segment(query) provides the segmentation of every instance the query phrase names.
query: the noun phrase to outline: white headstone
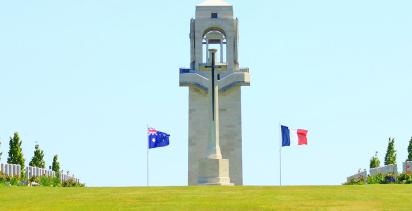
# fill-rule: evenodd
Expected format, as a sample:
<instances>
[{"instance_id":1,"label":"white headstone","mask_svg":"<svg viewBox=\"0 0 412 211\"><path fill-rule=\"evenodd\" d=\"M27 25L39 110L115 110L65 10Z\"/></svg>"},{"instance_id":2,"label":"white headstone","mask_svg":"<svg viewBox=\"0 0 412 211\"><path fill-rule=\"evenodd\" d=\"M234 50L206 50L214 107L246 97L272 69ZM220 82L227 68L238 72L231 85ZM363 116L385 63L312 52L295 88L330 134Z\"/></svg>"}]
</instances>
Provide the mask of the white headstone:
<instances>
[{"instance_id":1,"label":"white headstone","mask_svg":"<svg viewBox=\"0 0 412 211\"><path fill-rule=\"evenodd\" d=\"M7 177L8 175L8 164L4 164L4 173Z\"/></svg>"},{"instance_id":2,"label":"white headstone","mask_svg":"<svg viewBox=\"0 0 412 211\"><path fill-rule=\"evenodd\" d=\"M9 164L9 176L12 176L10 177L14 176L13 171L13 164Z\"/></svg>"},{"instance_id":3,"label":"white headstone","mask_svg":"<svg viewBox=\"0 0 412 211\"><path fill-rule=\"evenodd\" d=\"M19 165L17 165L17 175L21 176L21 166Z\"/></svg>"}]
</instances>

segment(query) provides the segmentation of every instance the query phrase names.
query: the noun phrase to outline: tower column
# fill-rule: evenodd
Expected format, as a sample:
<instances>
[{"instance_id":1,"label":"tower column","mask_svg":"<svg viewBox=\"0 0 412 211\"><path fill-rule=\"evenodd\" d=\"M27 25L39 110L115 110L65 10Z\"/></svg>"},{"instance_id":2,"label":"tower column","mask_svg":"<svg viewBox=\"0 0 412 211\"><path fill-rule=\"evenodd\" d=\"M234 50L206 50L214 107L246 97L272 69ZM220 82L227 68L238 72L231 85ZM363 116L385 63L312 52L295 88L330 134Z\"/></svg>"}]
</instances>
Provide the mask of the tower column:
<instances>
[{"instance_id":1,"label":"tower column","mask_svg":"<svg viewBox=\"0 0 412 211\"><path fill-rule=\"evenodd\" d=\"M220 40L220 63L223 63L223 42L224 41Z\"/></svg>"},{"instance_id":2,"label":"tower column","mask_svg":"<svg viewBox=\"0 0 412 211\"><path fill-rule=\"evenodd\" d=\"M238 22L233 13L233 6L223 0L205 0L196 6L195 18L191 19L191 50L193 54L191 59L190 68L179 68L179 86L189 87L189 112L188 125L189 129L188 146L188 185L243 185L242 158L242 140L241 103L241 86L250 86L250 75L247 67L240 73L237 58ZM208 48L216 48L214 51Z\"/></svg>"},{"instance_id":3,"label":"tower column","mask_svg":"<svg viewBox=\"0 0 412 211\"><path fill-rule=\"evenodd\" d=\"M205 51L206 55L206 63L208 63L210 58L209 57L209 41L210 40L206 39L206 53Z\"/></svg>"}]
</instances>

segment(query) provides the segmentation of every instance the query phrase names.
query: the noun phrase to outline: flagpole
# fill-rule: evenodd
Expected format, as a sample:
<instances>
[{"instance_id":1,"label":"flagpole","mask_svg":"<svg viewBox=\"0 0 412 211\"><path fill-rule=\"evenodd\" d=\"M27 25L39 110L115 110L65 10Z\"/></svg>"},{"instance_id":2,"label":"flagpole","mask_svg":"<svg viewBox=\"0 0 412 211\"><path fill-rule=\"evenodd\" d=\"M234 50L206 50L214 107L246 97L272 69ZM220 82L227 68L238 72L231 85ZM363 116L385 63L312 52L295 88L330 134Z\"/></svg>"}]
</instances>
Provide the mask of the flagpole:
<instances>
[{"instance_id":1,"label":"flagpole","mask_svg":"<svg viewBox=\"0 0 412 211\"><path fill-rule=\"evenodd\" d=\"M147 176L146 174L147 178L147 186L149 186L149 147L147 144L147 150L146 148L147 154L147 166L146 164L147 168L146 171L147 169ZM147 123L147 130L149 130L149 127ZM147 143L148 145L148 142L146 139Z\"/></svg>"},{"instance_id":2,"label":"flagpole","mask_svg":"<svg viewBox=\"0 0 412 211\"><path fill-rule=\"evenodd\" d=\"M282 158L281 154L282 144L282 138L281 123L279 123L279 133L280 131L279 136L279 185L282 186Z\"/></svg>"}]
</instances>

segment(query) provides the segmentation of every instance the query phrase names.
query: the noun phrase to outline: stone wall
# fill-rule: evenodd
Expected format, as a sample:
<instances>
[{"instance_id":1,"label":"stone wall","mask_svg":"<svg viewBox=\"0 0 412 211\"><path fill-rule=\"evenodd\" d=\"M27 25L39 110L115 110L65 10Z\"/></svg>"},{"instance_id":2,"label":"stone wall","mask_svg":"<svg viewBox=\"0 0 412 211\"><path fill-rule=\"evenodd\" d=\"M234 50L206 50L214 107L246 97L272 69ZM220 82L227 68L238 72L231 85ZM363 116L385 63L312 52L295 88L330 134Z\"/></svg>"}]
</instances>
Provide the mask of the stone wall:
<instances>
[{"instance_id":1,"label":"stone wall","mask_svg":"<svg viewBox=\"0 0 412 211\"><path fill-rule=\"evenodd\" d=\"M397 165L395 164L393 165L387 165L382 167L372 168L370 170L370 175L373 176L379 174L387 174L391 173L396 174L398 173L397 169Z\"/></svg>"},{"instance_id":2,"label":"stone wall","mask_svg":"<svg viewBox=\"0 0 412 211\"><path fill-rule=\"evenodd\" d=\"M365 178L366 180L367 176L367 172L366 170L364 171L358 172L358 173L351 176L347 177L347 182L349 183L351 180L356 179Z\"/></svg>"},{"instance_id":3,"label":"stone wall","mask_svg":"<svg viewBox=\"0 0 412 211\"><path fill-rule=\"evenodd\" d=\"M0 164L0 172L5 175L11 177L16 177L21 175L21 169L20 165L14 164Z\"/></svg>"},{"instance_id":4,"label":"stone wall","mask_svg":"<svg viewBox=\"0 0 412 211\"><path fill-rule=\"evenodd\" d=\"M34 177L46 176L50 177L54 177L56 174L54 171L36 167L29 166L25 168L25 174L27 177L27 179ZM5 175L11 177L20 177L21 175L21 166L17 164L0 164L0 172ZM64 174L63 171L60 174L60 179L61 181L65 181L69 179L73 179L74 180L78 183L80 182L79 179L74 177L73 175L71 176L68 174Z\"/></svg>"},{"instance_id":5,"label":"stone wall","mask_svg":"<svg viewBox=\"0 0 412 211\"><path fill-rule=\"evenodd\" d=\"M55 172L54 171L41 168L29 166L25 168L26 172L27 178L37 177L44 176L54 177L55 176Z\"/></svg>"}]
</instances>

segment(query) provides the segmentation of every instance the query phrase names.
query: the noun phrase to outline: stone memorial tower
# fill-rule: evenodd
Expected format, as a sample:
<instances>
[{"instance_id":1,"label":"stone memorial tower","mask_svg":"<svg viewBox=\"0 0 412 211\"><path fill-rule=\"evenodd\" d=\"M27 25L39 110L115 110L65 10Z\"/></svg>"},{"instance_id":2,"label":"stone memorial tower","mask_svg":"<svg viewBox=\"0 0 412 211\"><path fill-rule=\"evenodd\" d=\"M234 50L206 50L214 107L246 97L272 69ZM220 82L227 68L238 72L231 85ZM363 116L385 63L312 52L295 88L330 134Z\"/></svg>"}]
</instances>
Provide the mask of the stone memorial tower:
<instances>
[{"instance_id":1,"label":"stone memorial tower","mask_svg":"<svg viewBox=\"0 0 412 211\"><path fill-rule=\"evenodd\" d=\"M196 6L195 18L190 21L190 43L191 49L190 68L181 68L179 78L180 86L187 86L189 90L189 125L188 185L243 185L242 168L242 141L241 108L241 86L250 86L249 68L239 68L238 55L238 19L233 16L233 6L223 0L206 0Z\"/></svg>"}]
</instances>

